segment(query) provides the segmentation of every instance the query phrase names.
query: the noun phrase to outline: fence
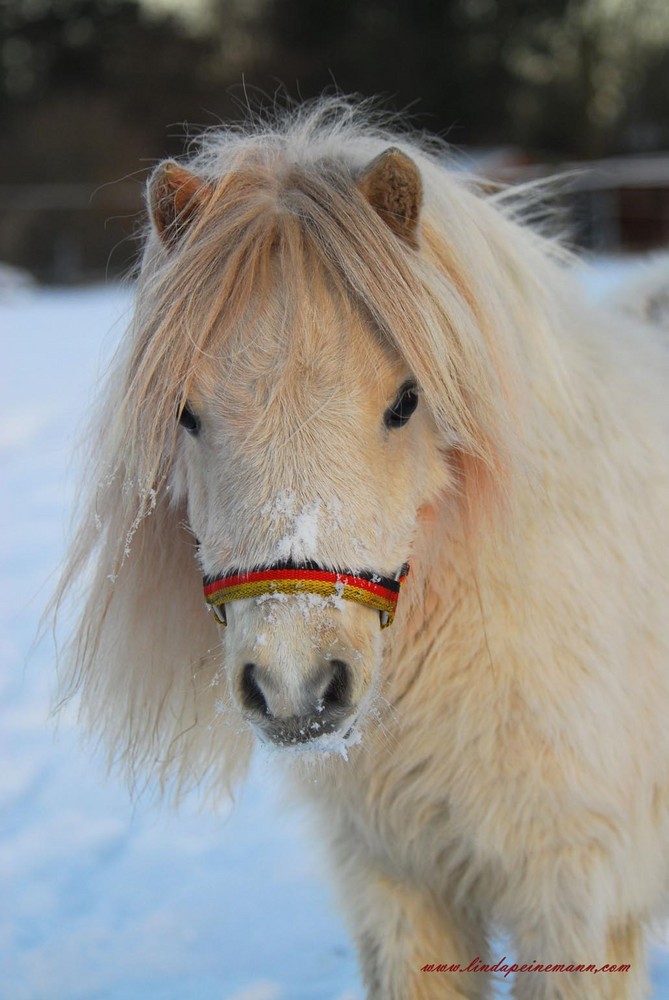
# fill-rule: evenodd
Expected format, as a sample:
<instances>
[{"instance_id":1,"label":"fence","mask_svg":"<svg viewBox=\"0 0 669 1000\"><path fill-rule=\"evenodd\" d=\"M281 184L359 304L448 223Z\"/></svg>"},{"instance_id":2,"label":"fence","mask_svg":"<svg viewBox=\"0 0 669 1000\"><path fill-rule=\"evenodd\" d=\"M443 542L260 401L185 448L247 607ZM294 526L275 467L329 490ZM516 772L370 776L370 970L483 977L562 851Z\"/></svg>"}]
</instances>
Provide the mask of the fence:
<instances>
[{"instance_id":1,"label":"fence","mask_svg":"<svg viewBox=\"0 0 669 1000\"><path fill-rule=\"evenodd\" d=\"M141 183L127 181L103 186L84 184L0 185L0 261L24 268L44 282L64 284L98 279L127 272L136 253L135 237L143 217L143 187Z\"/></svg>"},{"instance_id":2,"label":"fence","mask_svg":"<svg viewBox=\"0 0 669 1000\"><path fill-rule=\"evenodd\" d=\"M128 272L137 253L136 236L144 218L142 181L136 180L97 186L86 184L0 185L0 261L24 268L41 281L62 284L103 279ZM587 163L566 164L559 169L570 176L560 187L560 204L571 222L576 241L586 248L611 253L669 247L669 153L663 153L640 157L622 157ZM526 159L519 155L516 163L481 162L481 167L494 179L512 183L551 175L555 169L540 165L527 165Z\"/></svg>"}]
</instances>

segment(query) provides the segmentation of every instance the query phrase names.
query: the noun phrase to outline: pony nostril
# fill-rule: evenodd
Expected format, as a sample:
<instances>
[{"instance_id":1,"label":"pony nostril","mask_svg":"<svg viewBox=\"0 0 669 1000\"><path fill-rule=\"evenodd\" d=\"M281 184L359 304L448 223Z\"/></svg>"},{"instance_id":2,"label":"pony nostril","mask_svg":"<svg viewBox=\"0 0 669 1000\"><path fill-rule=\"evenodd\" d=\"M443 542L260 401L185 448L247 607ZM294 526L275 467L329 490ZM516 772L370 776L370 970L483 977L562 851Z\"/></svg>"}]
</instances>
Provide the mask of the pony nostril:
<instances>
[{"instance_id":1,"label":"pony nostril","mask_svg":"<svg viewBox=\"0 0 669 1000\"><path fill-rule=\"evenodd\" d=\"M332 669L332 675L328 684L322 695L321 700L323 708L336 708L348 705L350 690L350 671L349 666L344 660L334 659L329 662Z\"/></svg>"},{"instance_id":2,"label":"pony nostril","mask_svg":"<svg viewBox=\"0 0 669 1000\"><path fill-rule=\"evenodd\" d=\"M267 716L270 715L267 701L257 680L255 674L257 666L253 663L245 663L240 682L240 690L242 703L247 710Z\"/></svg>"}]
</instances>

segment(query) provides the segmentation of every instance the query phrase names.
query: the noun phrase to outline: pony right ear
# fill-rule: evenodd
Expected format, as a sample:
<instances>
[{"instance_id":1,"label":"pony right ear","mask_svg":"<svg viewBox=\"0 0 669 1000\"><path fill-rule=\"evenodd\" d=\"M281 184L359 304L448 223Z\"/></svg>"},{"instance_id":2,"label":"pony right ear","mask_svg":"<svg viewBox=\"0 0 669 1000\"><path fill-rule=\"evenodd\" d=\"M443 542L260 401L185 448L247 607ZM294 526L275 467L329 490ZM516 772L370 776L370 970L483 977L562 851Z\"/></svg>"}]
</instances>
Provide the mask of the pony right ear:
<instances>
[{"instance_id":1,"label":"pony right ear","mask_svg":"<svg viewBox=\"0 0 669 1000\"><path fill-rule=\"evenodd\" d=\"M180 166L176 162L168 160L160 164L150 179L148 187L148 198L150 215L157 233L164 245L169 248L174 247L198 212L211 196L211 187L206 181Z\"/></svg>"}]
</instances>

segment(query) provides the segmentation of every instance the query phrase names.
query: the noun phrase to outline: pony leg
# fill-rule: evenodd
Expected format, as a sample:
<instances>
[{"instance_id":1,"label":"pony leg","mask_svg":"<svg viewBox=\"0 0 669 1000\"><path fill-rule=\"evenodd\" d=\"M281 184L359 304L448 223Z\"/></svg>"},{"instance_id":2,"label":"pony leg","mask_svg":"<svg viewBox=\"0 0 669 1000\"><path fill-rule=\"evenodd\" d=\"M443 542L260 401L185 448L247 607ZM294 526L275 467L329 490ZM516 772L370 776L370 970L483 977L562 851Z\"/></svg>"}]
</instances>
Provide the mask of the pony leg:
<instances>
[{"instance_id":1,"label":"pony leg","mask_svg":"<svg viewBox=\"0 0 669 1000\"><path fill-rule=\"evenodd\" d=\"M646 972L645 940L642 926L639 922L630 919L624 925L615 927L609 932L606 949L606 959L609 964L620 966L630 965L629 971L607 974L611 987L610 1000L642 1000L650 996L650 986Z\"/></svg>"},{"instance_id":2,"label":"pony leg","mask_svg":"<svg viewBox=\"0 0 669 1000\"><path fill-rule=\"evenodd\" d=\"M449 966L458 964L463 971L477 957L483 962L487 961L487 942L481 927L472 915L462 914L457 923L435 895L368 870L349 882L350 893L343 899L351 917L359 952L363 980L367 989L367 1000L483 1000L490 995L490 976L485 973L447 971ZM428 971L425 966L443 967Z\"/></svg>"},{"instance_id":3,"label":"pony leg","mask_svg":"<svg viewBox=\"0 0 669 1000\"><path fill-rule=\"evenodd\" d=\"M517 973L513 994L515 1000L648 1000L650 993L646 974L643 926L637 921L631 919L622 924L611 924L604 945L598 948L583 941L576 950L573 945L561 946L555 934L548 934L542 945L535 939L531 957L526 941L522 951L526 957L517 959L517 964L541 962L580 963L586 966L592 965L599 970L604 966L629 967L626 971L540 972ZM573 958L575 949L580 957Z\"/></svg>"}]
</instances>

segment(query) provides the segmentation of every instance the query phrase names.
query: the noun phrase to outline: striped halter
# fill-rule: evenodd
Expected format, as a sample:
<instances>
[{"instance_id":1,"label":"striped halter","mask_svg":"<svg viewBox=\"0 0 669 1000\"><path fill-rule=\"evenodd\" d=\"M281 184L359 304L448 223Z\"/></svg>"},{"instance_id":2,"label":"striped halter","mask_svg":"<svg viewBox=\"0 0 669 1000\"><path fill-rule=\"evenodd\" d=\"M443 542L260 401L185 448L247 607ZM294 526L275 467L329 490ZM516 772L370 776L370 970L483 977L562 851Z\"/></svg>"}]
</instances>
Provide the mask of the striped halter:
<instances>
[{"instance_id":1,"label":"striped halter","mask_svg":"<svg viewBox=\"0 0 669 1000\"><path fill-rule=\"evenodd\" d=\"M368 571L355 572L349 571L336 572L322 568L313 562L297 563L291 562L278 563L253 571L234 570L223 576L205 576L203 583L206 603L212 608L219 623L225 626L227 622L224 604L231 601L272 594L316 594L326 598L339 598L371 607L380 613L381 629L392 625L401 586L409 572L409 566L406 562L393 579Z\"/></svg>"}]
</instances>

